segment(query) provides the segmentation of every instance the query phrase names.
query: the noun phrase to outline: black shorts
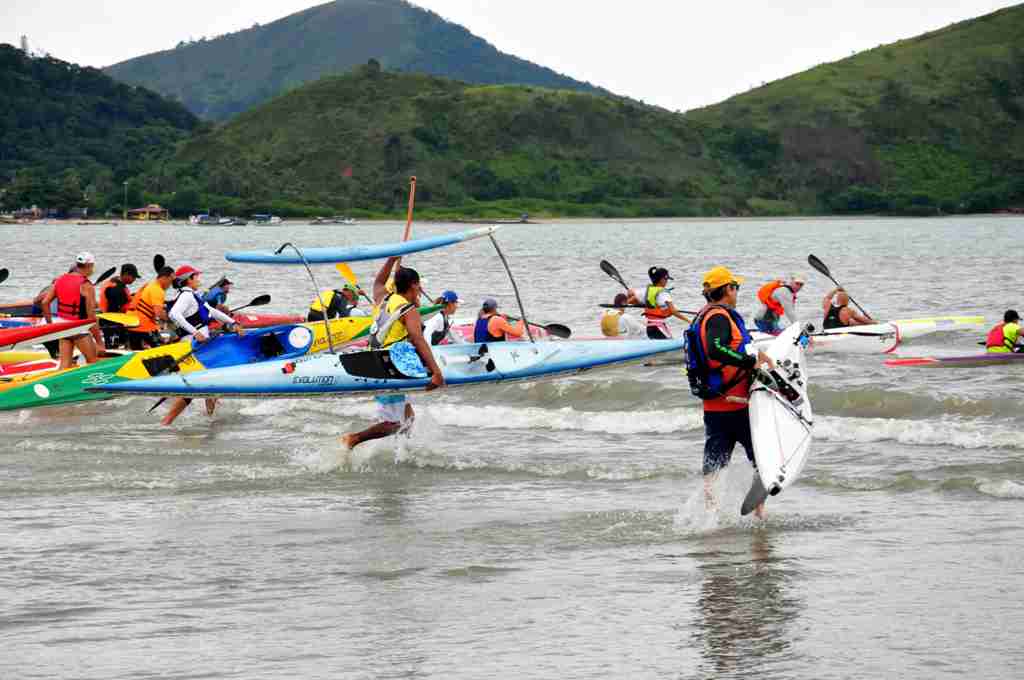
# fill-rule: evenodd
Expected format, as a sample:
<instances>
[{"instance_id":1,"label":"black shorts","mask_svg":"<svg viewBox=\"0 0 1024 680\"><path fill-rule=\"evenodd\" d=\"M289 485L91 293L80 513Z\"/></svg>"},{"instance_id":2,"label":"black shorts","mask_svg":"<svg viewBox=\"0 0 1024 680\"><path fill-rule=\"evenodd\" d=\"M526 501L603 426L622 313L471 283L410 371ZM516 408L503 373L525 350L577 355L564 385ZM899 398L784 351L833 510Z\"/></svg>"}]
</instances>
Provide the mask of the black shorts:
<instances>
[{"instance_id":1,"label":"black shorts","mask_svg":"<svg viewBox=\"0 0 1024 680\"><path fill-rule=\"evenodd\" d=\"M647 335L649 339L659 340L663 340L670 339L670 337L664 333L662 329L656 326L652 326L648 325L646 329Z\"/></svg>"},{"instance_id":2,"label":"black shorts","mask_svg":"<svg viewBox=\"0 0 1024 680\"><path fill-rule=\"evenodd\" d=\"M748 460L754 465L753 449L749 419L749 410L745 408L740 410L719 412L704 412L706 438L702 471L705 476L725 467L729 464L734 447L738 442L745 449Z\"/></svg>"},{"instance_id":3,"label":"black shorts","mask_svg":"<svg viewBox=\"0 0 1024 680\"><path fill-rule=\"evenodd\" d=\"M148 347L150 348L157 347L163 344L159 332L144 333L129 331L126 333L128 348L133 351L139 351Z\"/></svg>"}]
</instances>

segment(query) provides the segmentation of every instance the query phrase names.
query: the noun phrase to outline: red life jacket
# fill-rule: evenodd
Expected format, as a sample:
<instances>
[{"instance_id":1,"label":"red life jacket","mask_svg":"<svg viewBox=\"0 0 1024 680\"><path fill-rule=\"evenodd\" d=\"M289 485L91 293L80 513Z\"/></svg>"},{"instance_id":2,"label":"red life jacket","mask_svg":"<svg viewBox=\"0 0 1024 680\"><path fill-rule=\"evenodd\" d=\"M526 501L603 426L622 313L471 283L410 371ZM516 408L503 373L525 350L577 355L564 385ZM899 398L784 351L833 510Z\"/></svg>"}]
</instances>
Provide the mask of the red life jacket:
<instances>
[{"instance_id":1,"label":"red life jacket","mask_svg":"<svg viewBox=\"0 0 1024 680\"><path fill-rule=\"evenodd\" d=\"M986 348L994 348L996 347L1011 350L1011 352L1013 348L1012 344L1008 343L1005 337L1004 330L1005 323L1000 323L991 329L987 335L986 344Z\"/></svg>"},{"instance_id":2,"label":"red life jacket","mask_svg":"<svg viewBox=\"0 0 1024 680\"><path fill-rule=\"evenodd\" d=\"M59 277L54 284L54 291L58 302L57 311L58 317L69 320L85 319L85 300L81 293L81 286L88 280L79 273L68 273Z\"/></svg>"},{"instance_id":3,"label":"red life jacket","mask_svg":"<svg viewBox=\"0 0 1024 680\"><path fill-rule=\"evenodd\" d=\"M766 284L759 289L757 295L758 299L777 317L782 318L786 312L783 307L773 296L774 292L780 287L784 287L792 293L792 289L784 285L779 279ZM796 296L794 292L793 297L793 302L796 302Z\"/></svg>"}]
</instances>

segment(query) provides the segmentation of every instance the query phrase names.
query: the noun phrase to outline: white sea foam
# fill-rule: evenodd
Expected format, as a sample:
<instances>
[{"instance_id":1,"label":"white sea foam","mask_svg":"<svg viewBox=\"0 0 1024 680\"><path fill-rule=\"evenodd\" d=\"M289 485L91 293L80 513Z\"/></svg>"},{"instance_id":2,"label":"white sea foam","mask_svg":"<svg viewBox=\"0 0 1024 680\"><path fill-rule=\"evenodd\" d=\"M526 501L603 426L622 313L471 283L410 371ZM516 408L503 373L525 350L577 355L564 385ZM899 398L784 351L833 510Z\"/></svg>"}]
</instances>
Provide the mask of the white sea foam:
<instances>
[{"instance_id":1,"label":"white sea foam","mask_svg":"<svg viewBox=\"0 0 1024 680\"><path fill-rule=\"evenodd\" d=\"M1002 480L998 481L983 481L978 484L977 489L980 493L997 498L1016 499L1024 499L1024 484L1009 480Z\"/></svg>"}]
</instances>

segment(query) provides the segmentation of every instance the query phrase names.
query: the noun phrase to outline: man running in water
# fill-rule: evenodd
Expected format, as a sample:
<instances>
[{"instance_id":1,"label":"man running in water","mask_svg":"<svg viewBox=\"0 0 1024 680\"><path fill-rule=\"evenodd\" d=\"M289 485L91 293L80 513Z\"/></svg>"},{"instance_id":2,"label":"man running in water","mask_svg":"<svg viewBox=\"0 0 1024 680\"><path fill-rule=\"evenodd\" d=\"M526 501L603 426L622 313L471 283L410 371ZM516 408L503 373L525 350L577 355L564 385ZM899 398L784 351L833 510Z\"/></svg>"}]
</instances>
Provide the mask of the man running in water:
<instances>
[{"instance_id":1,"label":"man running in water","mask_svg":"<svg viewBox=\"0 0 1024 680\"><path fill-rule=\"evenodd\" d=\"M391 350L393 361L397 354L414 351L431 377L426 390L430 391L444 386L444 377L434 357L429 343L423 333L423 322L418 310L421 291L419 274L411 268L399 267L394 278L394 293L389 293L387 287L390 274L401 258L393 257L387 260L374 281L373 298L376 310L373 334L371 338L371 347ZM390 436L410 427L415 415L404 394L385 394L375 398L378 406L378 422L365 430L345 435L340 439L346 448L351 449L364 442Z\"/></svg>"},{"instance_id":2,"label":"man running in water","mask_svg":"<svg viewBox=\"0 0 1024 680\"><path fill-rule=\"evenodd\" d=\"M825 315L823 325L824 329L838 328L861 325L870 325L878 323L873 319L849 308L850 298L843 288L837 286L823 297L822 308Z\"/></svg>"}]
</instances>

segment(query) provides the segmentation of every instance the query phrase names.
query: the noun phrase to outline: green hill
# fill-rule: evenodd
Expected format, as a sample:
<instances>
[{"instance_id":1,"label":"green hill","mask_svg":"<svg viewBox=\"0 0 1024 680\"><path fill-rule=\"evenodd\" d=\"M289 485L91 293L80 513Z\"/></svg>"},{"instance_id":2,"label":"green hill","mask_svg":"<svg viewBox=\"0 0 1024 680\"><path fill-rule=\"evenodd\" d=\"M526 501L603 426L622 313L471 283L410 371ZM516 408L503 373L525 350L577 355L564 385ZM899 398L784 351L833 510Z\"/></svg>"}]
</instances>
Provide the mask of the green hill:
<instances>
[{"instance_id":1,"label":"green hill","mask_svg":"<svg viewBox=\"0 0 1024 680\"><path fill-rule=\"evenodd\" d=\"M156 157L165 156L199 124L197 118L181 106L147 90L119 83L95 69L85 68L51 58L34 58L11 46L0 44L0 173L0 207L14 209L35 204L62 208L88 206L101 209L111 202L122 203L121 181L142 171Z\"/></svg>"},{"instance_id":2,"label":"green hill","mask_svg":"<svg viewBox=\"0 0 1024 680\"><path fill-rule=\"evenodd\" d=\"M906 212L928 214L969 210L985 211L1024 203L1024 7L1019 5L933 32L881 47L771 83L717 105L687 113L687 119L714 128L757 129L775 149L765 157L767 171L777 179L776 195L799 202L806 210L849 212Z\"/></svg>"},{"instance_id":3,"label":"green hill","mask_svg":"<svg viewBox=\"0 0 1024 680\"><path fill-rule=\"evenodd\" d=\"M275 22L212 39L180 44L176 49L143 56L108 67L106 73L124 82L141 85L176 99L201 117L220 121L260 104L284 92L329 74L341 74L374 58L388 70L427 73L480 84L512 83L596 92L593 86L577 81L540 66L503 53L461 27L403 0L338 0L285 17Z\"/></svg>"},{"instance_id":4,"label":"green hill","mask_svg":"<svg viewBox=\"0 0 1024 680\"><path fill-rule=\"evenodd\" d=\"M679 115L618 98L521 86L477 86L425 75L388 73L373 62L348 74L326 78L289 93L214 130L194 137L160 171L174 178L178 200L183 194L223 212L272 211L284 214L399 210L411 174L419 176L418 204L439 214L554 212L564 214L715 214L741 211L756 167L747 167L726 149L729 164L713 158L714 136L706 136ZM159 200L155 175L140 178Z\"/></svg>"}]
</instances>

